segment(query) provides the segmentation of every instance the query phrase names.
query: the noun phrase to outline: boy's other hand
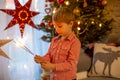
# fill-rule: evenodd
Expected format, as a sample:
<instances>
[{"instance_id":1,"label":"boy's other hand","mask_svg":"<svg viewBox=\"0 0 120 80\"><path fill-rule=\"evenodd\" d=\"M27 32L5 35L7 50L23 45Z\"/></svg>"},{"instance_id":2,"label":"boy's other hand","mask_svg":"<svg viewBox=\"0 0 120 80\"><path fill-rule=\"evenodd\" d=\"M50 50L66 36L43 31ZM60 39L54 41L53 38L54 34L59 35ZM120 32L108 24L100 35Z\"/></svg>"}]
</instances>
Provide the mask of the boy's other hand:
<instances>
[{"instance_id":1,"label":"boy's other hand","mask_svg":"<svg viewBox=\"0 0 120 80\"><path fill-rule=\"evenodd\" d=\"M41 63L41 67L46 70L48 71L56 69L55 68L55 64L49 63L51 62L46 61L46 62Z\"/></svg>"}]
</instances>

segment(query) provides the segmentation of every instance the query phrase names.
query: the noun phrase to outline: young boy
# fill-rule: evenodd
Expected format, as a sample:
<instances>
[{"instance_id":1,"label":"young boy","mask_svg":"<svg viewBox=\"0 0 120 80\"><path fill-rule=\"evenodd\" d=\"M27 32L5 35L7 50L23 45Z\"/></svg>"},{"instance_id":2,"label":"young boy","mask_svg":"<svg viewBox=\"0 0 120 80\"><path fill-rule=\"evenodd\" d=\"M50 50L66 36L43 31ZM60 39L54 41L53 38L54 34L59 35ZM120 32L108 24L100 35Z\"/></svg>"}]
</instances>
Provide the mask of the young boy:
<instances>
[{"instance_id":1,"label":"young boy","mask_svg":"<svg viewBox=\"0 0 120 80\"><path fill-rule=\"evenodd\" d=\"M57 12L53 14L52 18L55 29L59 35L58 36L53 38L51 42L50 48L49 49L45 56L42 57L37 55L34 58L35 62L40 63L42 68L46 70L50 70L51 72L50 76L52 80L76 80L76 76L77 66L78 61L80 52L81 44L79 40L76 36L73 30L72 29L74 23L75 17L73 13L69 8L63 7L61 8L60 8L56 11Z\"/></svg>"}]
</instances>

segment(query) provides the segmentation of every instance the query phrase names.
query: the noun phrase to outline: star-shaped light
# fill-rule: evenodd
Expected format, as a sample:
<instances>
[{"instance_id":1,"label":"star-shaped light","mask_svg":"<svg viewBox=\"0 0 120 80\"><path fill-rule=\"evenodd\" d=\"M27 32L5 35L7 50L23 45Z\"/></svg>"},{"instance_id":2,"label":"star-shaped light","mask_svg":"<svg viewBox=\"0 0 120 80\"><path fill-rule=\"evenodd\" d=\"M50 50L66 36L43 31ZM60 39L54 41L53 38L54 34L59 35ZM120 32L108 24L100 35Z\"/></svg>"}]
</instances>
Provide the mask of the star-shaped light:
<instances>
[{"instance_id":1,"label":"star-shaped light","mask_svg":"<svg viewBox=\"0 0 120 80\"><path fill-rule=\"evenodd\" d=\"M22 38L23 36L25 25L26 24L27 24L31 26L32 26L32 27L37 29L37 28L34 23L31 19L31 17L35 16L36 15L40 13L38 12L30 11L30 9L29 11L32 0L30 0L23 6L20 4L18 0L14 0L15 6L15 10L5 9L0 9L2 11L14 17L5 29L5 30L11 27L16 24L20 24L19 25L20 30Z\"/></svg>"},{"instance_id":2,"label":"star-shaped light","mask_svg":"<svg viewBox=\"0 0 120 80\"><path fill-rule=\"evenodd\" d=\"M0 40L0 47L4 46L6 44L11 41L13 40ZM3 51L2 50L1 48L0 51L0 56L2 56L6 58L10 59L7 54Z\"/></svg>"}]
</instances>

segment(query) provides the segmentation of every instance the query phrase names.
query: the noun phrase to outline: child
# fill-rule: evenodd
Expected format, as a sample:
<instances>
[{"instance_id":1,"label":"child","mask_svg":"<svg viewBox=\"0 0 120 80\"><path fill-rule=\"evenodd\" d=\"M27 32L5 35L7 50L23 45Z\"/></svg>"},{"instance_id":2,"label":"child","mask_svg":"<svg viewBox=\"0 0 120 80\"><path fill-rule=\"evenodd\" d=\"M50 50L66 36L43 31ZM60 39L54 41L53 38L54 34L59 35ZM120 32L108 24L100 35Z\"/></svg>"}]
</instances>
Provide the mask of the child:
<instances>
[{"instance_id":1,"label":"child","mask_svg":"<svg viewBox=\"0 0 120 80\"><path fill-rule=\"evenodd\" d=\"M52 80L76 80L76 76L77 66L78 61L80 52L81 44L79 40L76 36L73 30L72 29L74 23L75 17L73 13L70 9L65 7L63 7L59 8L56 12L56 13L53 14L52 19L55 29L59 35L56 37L52 39L50 47L46 55L42 57L37 55L34 58L35 62L40 63L42 68L49 71L50 69L51 73L50 76Z\"/></svg>"}]
</instances>

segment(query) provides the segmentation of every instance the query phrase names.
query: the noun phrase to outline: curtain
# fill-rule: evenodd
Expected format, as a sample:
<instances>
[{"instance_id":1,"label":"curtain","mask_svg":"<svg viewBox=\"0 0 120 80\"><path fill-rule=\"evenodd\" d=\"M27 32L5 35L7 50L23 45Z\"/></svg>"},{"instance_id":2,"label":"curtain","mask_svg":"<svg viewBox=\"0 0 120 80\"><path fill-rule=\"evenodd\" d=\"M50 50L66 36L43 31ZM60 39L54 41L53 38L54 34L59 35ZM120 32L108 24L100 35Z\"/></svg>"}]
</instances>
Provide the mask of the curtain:
<instances>
[{"instance_id":1,"label":"curtain","mask_svg":"<svg viewBox=\"0 0 120 80\"><path fill-rule=\"evenodd\" d=\"M34 55L32 55L28 52L21 48L15 45L13 41L11 41L5 45L1 47L0 48L11 58L9 59L5 58L1 56L0 57L0 80L40 80L40 76L42 69L41 71L40 65L34 62ZM20 30L19 29L19 25L17 24L10 28L6 30L4 30L8 24L12 19L13 17L1 11L0 12L0 39L8 39L19 40L21 39L25 41L24 45L28 48L35 54L43 56L47 51L50 43L46 42L45 42L40 39L42 35L46 34L45 32L37 30L28 25L25 25L25 29L24 31L23 38L21 38ZM45 1L43 0L32 0L32 3L30 9L32 11L36 11L41 13L38 15L33 17L32 19L35 24L39 24L42 18L43 18L45 14L44 9L44 5ZM0 9L15 9L14 0L0 0ZM19 0L19 2L23 5L29 0Z\"/></svg>"}]
</instances>

